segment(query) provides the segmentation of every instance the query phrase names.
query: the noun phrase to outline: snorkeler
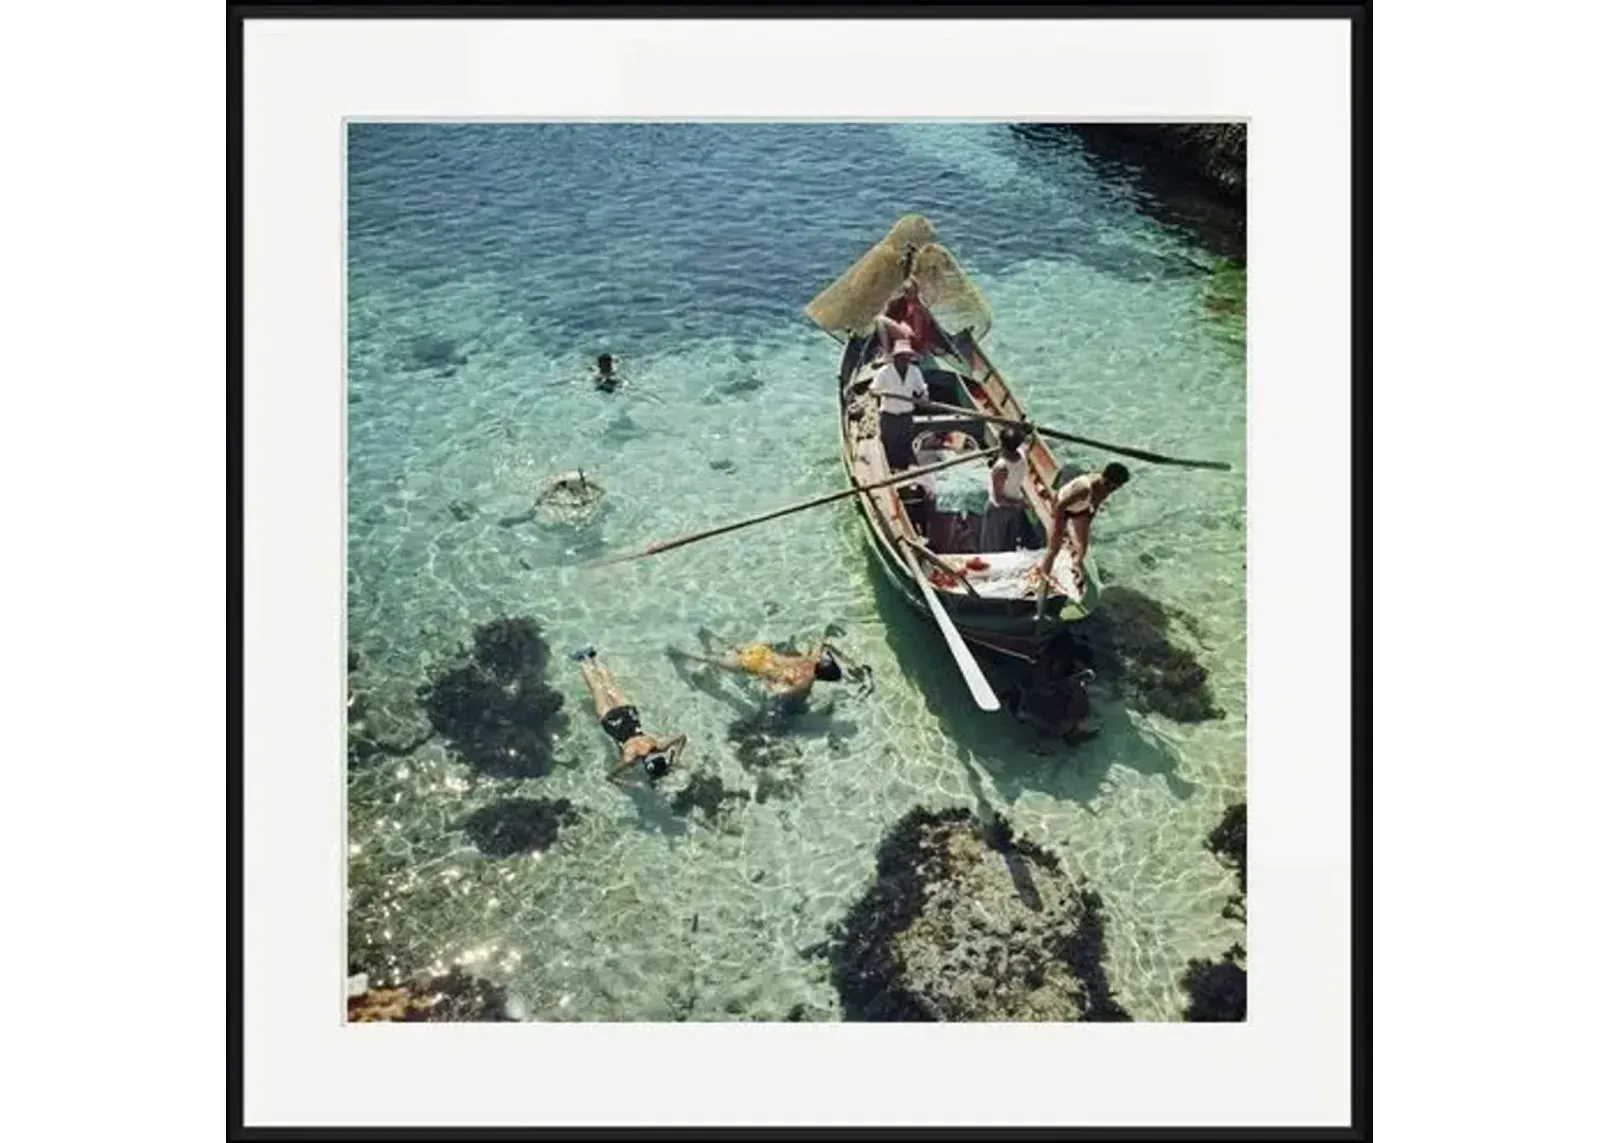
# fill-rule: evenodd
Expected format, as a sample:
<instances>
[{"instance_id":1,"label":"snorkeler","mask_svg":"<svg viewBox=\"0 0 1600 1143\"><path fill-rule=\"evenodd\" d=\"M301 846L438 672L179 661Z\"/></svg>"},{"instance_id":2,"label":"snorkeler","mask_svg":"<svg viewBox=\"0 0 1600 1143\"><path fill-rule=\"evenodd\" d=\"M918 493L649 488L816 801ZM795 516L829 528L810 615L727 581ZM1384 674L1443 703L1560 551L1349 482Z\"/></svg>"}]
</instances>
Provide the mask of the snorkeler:
<instances>
[{"instance_id":1,"label":"snorkeler","mask_svg":"<svg viewBox=\"0 0 1600 1143\"><path fill-rule=\"evenodd\" d=\"M793 710L803 707L816 681L839 682L844 676L836 656L846 657L826 641L820 641L809 651L799 655L780 652L764 642L732 646L720 657L712 658L669 649L669 654L728 670L757 677L780 706Z\"/></svg>"},{"instance_id":2,"label":"snorkeler","mask_svg":"<svg viewBox=\"0 0 1600 1143\"><path fill-rule=\"evenodd\" d=\"M621 691L609 669L598 663L595 648L587 647L570 653L569 657L578 662L602 728L618 745L621 751L622 763L606 776L612 782L634 767L640 767L653 783L669 773L687 742L687 735L680 734L661 739L645 733L640 726L638 710Z\"/></svg>"},{"instance_id":3,"label":"snorkeler","mask_svg":"<svg viewBox=\"0 0 1600 1143\"><path fill-rule=\"evenodd\" d=\"M590 479L580 469L559 474L551 478L547 486L534 501L535 506L557 493L563 493L568 498L581 503L587 503L598 499L604 495L604 491L599 484Z\"/></svg>"},{"instance_id":4,"label":"snorkeler","mask_svg":"<svg viewBox=\"0 0 1600 1143\"><path fill-rule=\"evenodd\" d=\"M623 378L614 372L613 357L608 353L601 353L598 358L594 385L596 389L606 393L614 392L625 384Z\"/></svg>"},{"instance_id":5,"label":"snorkeler","mask_svg":"<svg viewBox=\"0 0 1600 1143\"><path fill-rule=\"evenodd\" d=\"M579 469L561 473L551 478L545 487L522 514L499 519L499 526L512 527L539 519L541 508L555 497L552 508L568 517L582 516L605 496L604 488Z\"/></svg>"}]
</instances>

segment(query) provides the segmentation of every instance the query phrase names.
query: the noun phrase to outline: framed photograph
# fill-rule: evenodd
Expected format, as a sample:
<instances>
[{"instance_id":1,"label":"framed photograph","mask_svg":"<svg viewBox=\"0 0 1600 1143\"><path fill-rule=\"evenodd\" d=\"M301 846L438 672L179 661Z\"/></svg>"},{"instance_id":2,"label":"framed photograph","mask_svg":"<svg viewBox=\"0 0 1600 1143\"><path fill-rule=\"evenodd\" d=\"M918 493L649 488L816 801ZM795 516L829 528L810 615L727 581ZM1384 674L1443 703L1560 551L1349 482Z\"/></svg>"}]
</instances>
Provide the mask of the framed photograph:
<instances>
[{"instance_id":1,"label":"framed photograph","mask_svg":"<svg viewBox=\"0 0 1600 1143\"><path fill-rule=\"evenodd\" d=\"M231 8L232 542L236 548L230 866L230 1130L243 1138L401 1129L526 1137L589 1128L664 1139L844 1129L905 1137L1366 1138L1370 1133L1370 27L1366 7L657 9L246 5Z\"/></svg>"}]
</instances>

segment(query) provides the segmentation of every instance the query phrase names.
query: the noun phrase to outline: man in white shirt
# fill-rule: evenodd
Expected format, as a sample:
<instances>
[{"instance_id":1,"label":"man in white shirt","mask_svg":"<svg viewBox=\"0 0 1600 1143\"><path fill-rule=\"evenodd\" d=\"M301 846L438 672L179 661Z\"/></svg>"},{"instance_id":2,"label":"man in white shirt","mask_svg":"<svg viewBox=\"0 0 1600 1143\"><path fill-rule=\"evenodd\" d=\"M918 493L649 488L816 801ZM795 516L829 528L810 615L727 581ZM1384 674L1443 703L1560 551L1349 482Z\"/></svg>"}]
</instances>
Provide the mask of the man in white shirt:
<instances>
[{"instance_id":1,"label":"man in white shirt","mask_svg":"<svg viewBox=\"0 0 1600 1143\"><path fill-rule=\"evenodd\" d=\"M913 401L927 401L928 389L921 370L913 361L914 353L909 341L901 340L894 343L892 360L876 372L867 391L881 396L880 435L891 470L903 470L914 466L912 413L914 408Z\"/></svg>"}]
</instances>

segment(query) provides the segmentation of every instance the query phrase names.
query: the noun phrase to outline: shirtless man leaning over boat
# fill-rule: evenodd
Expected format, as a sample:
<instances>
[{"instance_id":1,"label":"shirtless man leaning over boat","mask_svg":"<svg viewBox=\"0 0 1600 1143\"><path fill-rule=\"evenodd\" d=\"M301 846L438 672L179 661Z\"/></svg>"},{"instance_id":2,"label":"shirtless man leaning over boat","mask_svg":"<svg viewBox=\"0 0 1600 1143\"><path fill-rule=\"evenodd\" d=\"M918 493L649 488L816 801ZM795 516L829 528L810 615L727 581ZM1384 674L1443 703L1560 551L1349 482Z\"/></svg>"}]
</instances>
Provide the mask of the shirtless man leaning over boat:
<instances>
[{"instance_id":1,"label":"shirtless man leaning over boat","mask_svg":"<svg viewBox=\"0 0 1600 1143\"><path fill-rule=\"evenodd\" d=\"M609 669L598 663L596 650L591 646L570 653L569 657L578 662L602 728L618 745L621 751L621 764L608 774L608 780L614 781L637 766L653 782L667 776L687 742L687 737L681 733L664 739L645 733L641 728L638 710L621 691Z\"/></svg>"},{"instance_id":2,"label":"shirtless man leaning over boat","mask_svg":"<svg viewBox=\"0 0 1600 1143\"><path fill-rule=\"evenodd\" d=\"M1080 596L1085 587L1085 561L1089 545L1091 521L1107 497L1127 483L1130 477L1128 469L1120 463L1113 462L1100 471L1081 474L1062 486L1056 495L1049 544L1043 559L1030 573L1029 583L1035 585L1050 576L1063 543L1068 547L1073 588Z\"/></svg>"},{"instance_id":3,"label":"shirtless man leaning over boat","mask_svg":"<svg viewBox=\"0 0 1600 1143\"><path fill-rule=\"evenodd\" d=\"M669 654L735 672L757 677L781 709L796 711L804 706L816 681L839 682L844 676L836 656L844 654L823 640L803 654L785 654L764 643L729 645L721 656L712 658L669 649Z\"/></svg>"}]
</instances>

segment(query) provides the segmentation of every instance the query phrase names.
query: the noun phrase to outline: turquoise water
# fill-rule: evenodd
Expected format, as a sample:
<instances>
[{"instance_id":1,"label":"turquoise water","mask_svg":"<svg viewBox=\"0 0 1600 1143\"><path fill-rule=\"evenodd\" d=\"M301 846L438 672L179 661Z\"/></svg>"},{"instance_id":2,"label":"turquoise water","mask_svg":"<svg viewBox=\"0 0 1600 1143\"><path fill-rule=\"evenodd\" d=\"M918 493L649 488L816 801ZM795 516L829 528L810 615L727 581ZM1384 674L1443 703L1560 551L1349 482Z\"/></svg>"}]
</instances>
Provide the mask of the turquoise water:
<instances>
[{"instance_id":1,"label":"turquoise water","mask_svg":"<svg viewBox=\"0 0 1600 1143\"><path fill-rule=\"evenodd\" d=\"M1073 142L1036 140L1000 125L364 125L349 133L348 632L370 734L408 743L429 730L416 693L484 623L507 615L536 618L555 651L549 673L571 716L551 775L519 781L481 777L434 738L407 754L352 764L349 780L350 964L383 979L459 964L506 987L527 1019L781 1019L798 1006L825 1020L839 1011L825 963L802 956L865 890L882 833L912 806L991 803L1080 872L1106 898L1109 983L1136 1020L1179 1019L1183 965L1243 941L1243 926L1221 916L1235 881L1202 842L1245 785L1245 378L1241 317L1217 299L1233 268L1148 212L1133 181L1088 159ZM848 503L816 510L638 562L595 571L580 561L757 512L841 486L833 388L838 348L804 319L801 307L909 210L927 214L989 299L997 319L985 345L1038 422L1165 452L1232 462L1229 474L1133 465L1135 477L1096 523L1096 554L1107 578L1195 617L1175 638L1199 655L1225 719L1180 725L1095 693L1101 736L1067 754L1036 756L1025 728L975 709L933 626L913 615L872 566L863 530ZM662 650L693 647L700 627L740 638L816 637L830 622L876 676L870 696L842 689L779 744L780 791L733 807L719 824L671 812L672 783L698 771L750 792L758 780L728 736L746 691L732 681L716 696L691 686ZM565 648L595 643L652 730L690 736L684 769L661 793L622 790L602 780L614 757ZM472 811L509 796L569 798L581 814L545 852L486 858L459 826ZM573 524L541 518L508 528L553 473L581 467L609 491L594 519ZM638 389L606 396L581 383L603 349Z\"/></svg>"}]
</instances>

